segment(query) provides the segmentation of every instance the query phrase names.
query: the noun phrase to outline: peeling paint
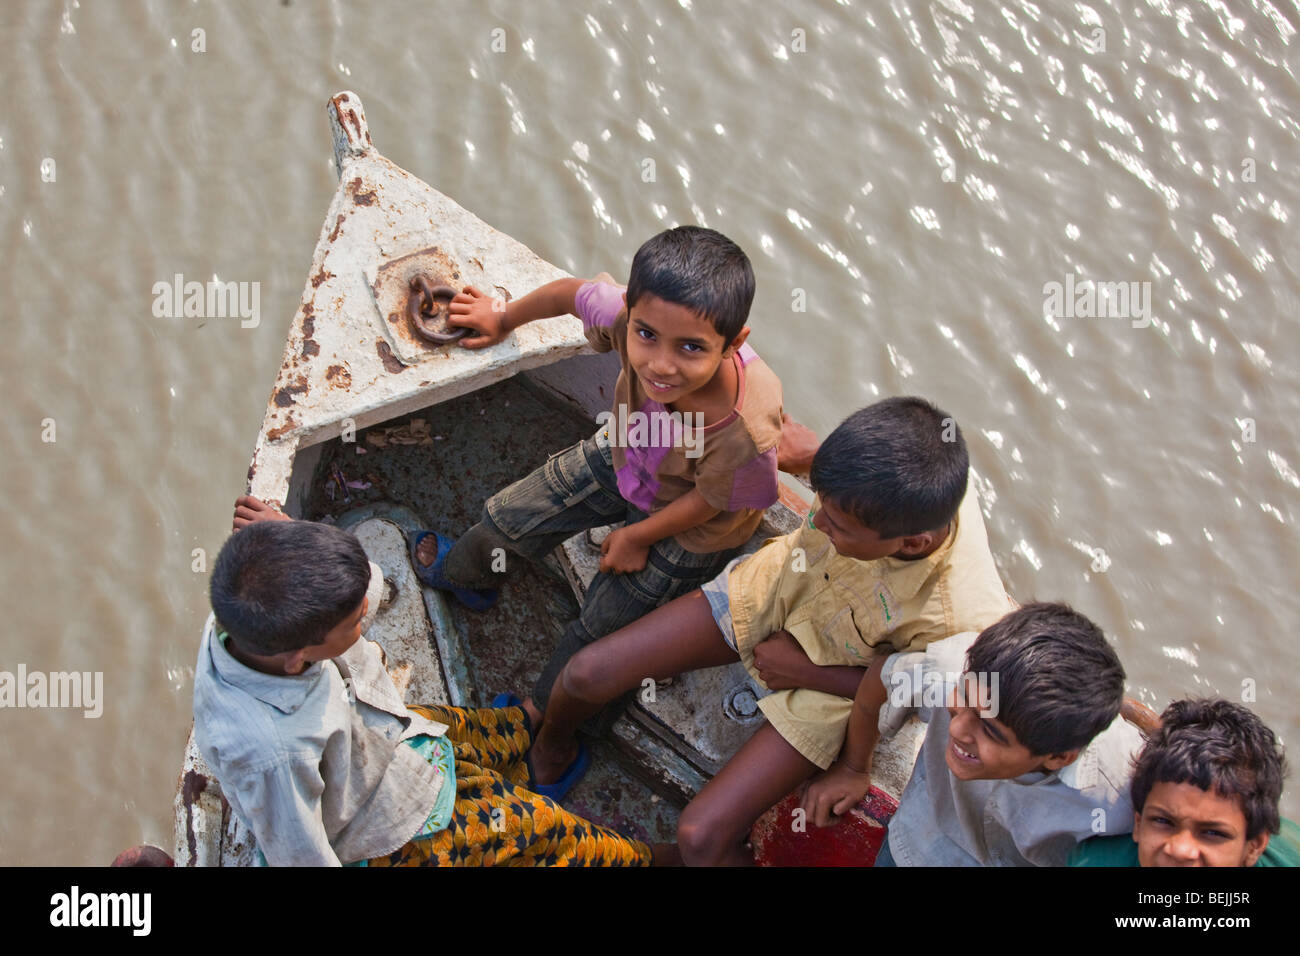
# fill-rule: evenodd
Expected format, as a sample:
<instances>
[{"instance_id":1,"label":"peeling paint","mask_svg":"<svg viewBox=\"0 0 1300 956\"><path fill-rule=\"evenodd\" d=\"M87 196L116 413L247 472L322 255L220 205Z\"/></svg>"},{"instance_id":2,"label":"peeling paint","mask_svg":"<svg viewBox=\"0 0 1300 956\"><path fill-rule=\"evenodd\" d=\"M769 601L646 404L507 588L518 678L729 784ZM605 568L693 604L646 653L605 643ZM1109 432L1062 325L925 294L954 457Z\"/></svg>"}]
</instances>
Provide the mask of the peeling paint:
<instances>
[{"instance_id":1,"label":"peeling paint","mask_svg":"<svg viewBox=\"0 0 1300 956\"><path fill-rule=\"evenodd\" d=\"M297 423L291 416L281 425L266 431L266 437L268 441L276 441L283 437L297 427Z\"/></svg>"},{"instance_id":2,"label":"peeling paint","mask_svg":"<svg viewBox=\"0 0 1300 956\"><path fill-rule=\"evenodd\" d=\"M289 407L295 403L298 396L307 393L308 387L304 377L300 377L300 382L284 386L276 390L273 396L274 403L279 407Z\"/></svg>"},{"instance_id":3,"label":"peeling paint","mask_svg":"<svg viewBox=\"0 0 1300 956\"><path fill-rule=\"evenodd\" d=\"M380 358L386 370L391 373L398 373L404 370L406 367L393 353L391 346L385 341L377 341L376 347Z\"/></svg>"},{"instance_id":4,"label":"peeling paint","mask_svg":"<svg viewBox=\"0 0 1300 956\"><path fill-rule=\"evenodd\" d=\"M340 166L344 153L342 145L346 144L347 152L353 156L366 152L373 144L364 115L364 109L355 94L349 91L344 91L331 98L330 103L335 124L335 160Z\"/></svg>"},{"instance_id":5,"label":"peeling paint","mask_svg":"<svg viewBox=\"0 0 1300 956\"><path fill-rule=\"evenodd\" d=\"M186 832L187 845L191 861L195 857L197 848L194 827L194 807L199 797L207 788L209 781L206 777L191 770L187 770L184 775L182 781L182 802L185 808L187 821Z\"/></svg>"},{"instance_id":6,"label":"peeling paint","mask_svg":"<svg viewBox=\"0 0 1300 956\"><path fill-rule=\"evenodd\" d=\"M356 177L349 182L349 190L353 196L355 204L367 206L375 205L377 198L376 190L372 189L362 191L363 182L361 177Z\"/></svg>"}]
</instances>

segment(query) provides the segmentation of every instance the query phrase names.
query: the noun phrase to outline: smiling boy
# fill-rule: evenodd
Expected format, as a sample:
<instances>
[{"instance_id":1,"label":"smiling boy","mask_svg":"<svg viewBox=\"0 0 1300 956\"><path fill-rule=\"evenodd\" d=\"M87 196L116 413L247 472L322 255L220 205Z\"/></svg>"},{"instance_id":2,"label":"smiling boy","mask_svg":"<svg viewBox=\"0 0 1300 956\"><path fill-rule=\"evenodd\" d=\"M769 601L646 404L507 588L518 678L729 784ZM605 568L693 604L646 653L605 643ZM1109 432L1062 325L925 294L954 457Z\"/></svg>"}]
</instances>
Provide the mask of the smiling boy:
<instances>
[{"instance_id":1,"label":"smiling boy","mask_svg":"<svg viewBox=\"0 0 1300 956\"><path fill-rule=\"evenodd\" d=\"M453 300L450 321L479 333L461 341L467 349L491 346L528 321L569 313L579 316L595 351L616 351L621 361L611 419L616 425L552 457L544 466L487 499L480 520L456 542L428 531L414 537L413 556L417 572L427 584L449 590L470 607L487 607L512 567L505 553L537 560L578 531L626 521L603 541L599 573L589 586L580 617L568 626L525 705L539 723L556 675L577 650L716 575L756 530L764 509L777 500L777 458L782 429L782 393L778 378L747 343L749 331L745 324L755 290L750 261L735 243L713 230L686 225L665 231L644 243L634 257L626 290L604 276L594 280L555 280L514 302L492 300L471 287ZM636 415L648 427L620 429Z\"/></svg>"},{"instance_id":2,"label":"smiling boy","mask_svg":"<svg viewBox=\"0 0 1300 956\"><path fill-rule=\"evenodd\" d=\"M1156 867L1199 866L1227 867L1300 865L1300 828L1279 816L1279 805L1286 768L1282 750L1273 732L1248 708L1227 700L1183 700L1169 704L1136 760L1130 792L1135 811L1132 837L1097 838L1080 845L1070 856L1071 866L1131 866Z\"/></svg>"},{"instance_id":3,"label":"smiling boy","mask_svg":"<svg viewBox=\"0 0 1300 956\"><path fill-rule=\"evenodd\" d=\"M876 865L957 866L969 865L1060 866L1078 842L1099 833L1126 833L1133 824L1127 788L1132 756L1141 744L1139 731L1120 716L1126 674L1098 626L1063 604L1033 603L1012 612L977 635L968 633L930 644L923 653L896 654L882 668L874 708L863 698L854 709L866 718L852 725L846 751L870 753L877 729L893 733L913 711L928 723L926 736ZM928 673L938 673L959 686L962 675L998 675L997 710L956 695L947 707L915 707L886 693L890 688L915 686Z\"/></svg>"}]
</instances>

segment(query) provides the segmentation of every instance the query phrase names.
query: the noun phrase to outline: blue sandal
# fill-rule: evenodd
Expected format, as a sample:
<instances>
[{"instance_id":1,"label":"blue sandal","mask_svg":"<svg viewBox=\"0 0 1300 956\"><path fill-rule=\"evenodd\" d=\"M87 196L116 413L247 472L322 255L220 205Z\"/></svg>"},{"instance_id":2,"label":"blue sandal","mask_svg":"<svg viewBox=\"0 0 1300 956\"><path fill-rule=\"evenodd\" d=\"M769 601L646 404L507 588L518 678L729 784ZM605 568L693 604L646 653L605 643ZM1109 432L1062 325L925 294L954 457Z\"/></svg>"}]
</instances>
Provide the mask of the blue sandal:
<instances>
[{"instance_id":1,"label":"blue sandal","mask_svg":"<svg viewBox=\"0 0 1300 956\"><path fill-rule=\"evenodd\" d=\"M570 790L583 778L590 764L590 755L585 745L580 741L577 756L559 780L552 784L542 785L534 783L535 776L530 757L525 753L525 760L529 774L529 788L532 792L549 798L557 803L561 803ZM531 738L533 730L529 716L522 703L515 695L505 692L492 699L491 707L496 708L514 707L523 711L524 717Z\"/></svg>"},{"instance_id":2,"label":"blue sandal","mask_svg":"<svg viewBox=\"0 0 1300 956\"><path fill-rule=\"evenodd\" d=\"M532 790L537 794L548 797L558 803L562 803L570 790L583 778L590 764L590 756L585 744L579 742L577 755L560 779L549 785L533 785Z\"/></svg>"},{"instance_id":3,"label":"blue sandal","mask_svg":"<svg viewBox=\"0 0 1300 956\"><path fill-rule=\"evenodd\" d=\"M433 531L419 531L408 534L410 556L413 569L417 577L424 585L441 590L450 591L464 607L474 611L484 611L492 607L497 601L499 593L496 589L473 589L457 587L447 578L443 569L446 557L456 541ZM432 534L437 541L437 553L432 565L423 565L417 557L417 550L421 540Z\"/></svg>"}]
</instances>

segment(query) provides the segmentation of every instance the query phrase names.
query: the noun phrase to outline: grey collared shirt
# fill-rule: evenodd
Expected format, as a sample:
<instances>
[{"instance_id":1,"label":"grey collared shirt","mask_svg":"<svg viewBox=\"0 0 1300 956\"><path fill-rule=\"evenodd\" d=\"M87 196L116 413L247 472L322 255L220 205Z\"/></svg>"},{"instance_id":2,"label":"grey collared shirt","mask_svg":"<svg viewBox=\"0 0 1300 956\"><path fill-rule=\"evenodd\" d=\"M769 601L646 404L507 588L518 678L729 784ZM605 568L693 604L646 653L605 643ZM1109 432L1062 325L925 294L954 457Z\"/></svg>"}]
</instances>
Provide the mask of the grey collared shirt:
<instances>
[{"instance_id":1,"label":"grey collared shirt","mask_svg":"<svg viewBox=\"0 0 1300 956\"><path fill-rule=\"evenodd\" d=\"M408 710L383 664L379 646L362 638L338 658L313 664L299 675L274 676L251 669L233 658L216 632L214 617L208 617L195 672L194 709L196 742L231 806L254 835L260 850L271 865L336 865L389 854L413 837L435 805L445 777L403 741L422 734L442 736L448 728Z\"/></svg>"},{"instance_id":2,"label":"grey collared shirt","mask_svg":"<svg viewBox=\"0 0 1300 956\"><path fill-rule=\"evenodd\" d=\"M926 735L912 774L888 829L889 850L900 866L1062 866L1077 842L1097 834L1118 834L1132 831L1133 808L1128 794L1132 755L1143 745L1140 733L1120 716L1085 747L1074 762L1054 773L1031 773L1014 779L961 781L952 775L944 758L949 742L949 715L945 706L911 707L890 699L882 706L879 723L882 734L891 735L912 712L928 723ZM894 655L886 664L881 677L887 688L935 686L922 675L961 675L967 650L978 636L973 631L929 644L925 651Z\"/></svg>"}]
</instances>

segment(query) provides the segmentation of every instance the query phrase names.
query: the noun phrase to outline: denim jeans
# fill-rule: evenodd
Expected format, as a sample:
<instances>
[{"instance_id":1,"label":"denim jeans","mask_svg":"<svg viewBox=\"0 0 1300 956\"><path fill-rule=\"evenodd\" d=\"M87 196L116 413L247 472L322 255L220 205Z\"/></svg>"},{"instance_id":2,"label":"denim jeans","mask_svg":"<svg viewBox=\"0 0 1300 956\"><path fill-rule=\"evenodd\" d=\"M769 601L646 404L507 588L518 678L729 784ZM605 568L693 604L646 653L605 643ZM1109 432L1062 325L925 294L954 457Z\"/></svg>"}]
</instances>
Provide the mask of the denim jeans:
<instances>
[{"instance_id":1,"label":"denim jeans","mask_svg":"<svg viewBox=\"0 0 1300 956\"><path fill-rule=\"evenodd\" d=\"M623 521L630 524L648 517L619 494L607 433L603 428L591 437L549 457L545 464L488 499L479 522L464 534L449 554L445 566L447 576L462 587L499 588L510 572L492 570L495 548L530 559L538 560L577 532ZM717 575L740 548L702 555L685 550L671 536L652 545L645 568L629 575L598 573L589 585L579 618L569 624L531 692L535 703L544 710L554 681L570 658L586 645L634 621L663 604L694 589Z\"/></svg>"}]
</instances>

